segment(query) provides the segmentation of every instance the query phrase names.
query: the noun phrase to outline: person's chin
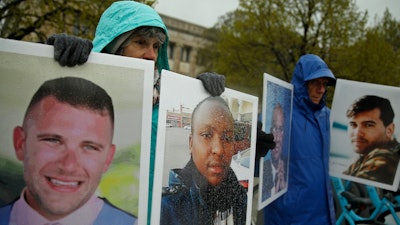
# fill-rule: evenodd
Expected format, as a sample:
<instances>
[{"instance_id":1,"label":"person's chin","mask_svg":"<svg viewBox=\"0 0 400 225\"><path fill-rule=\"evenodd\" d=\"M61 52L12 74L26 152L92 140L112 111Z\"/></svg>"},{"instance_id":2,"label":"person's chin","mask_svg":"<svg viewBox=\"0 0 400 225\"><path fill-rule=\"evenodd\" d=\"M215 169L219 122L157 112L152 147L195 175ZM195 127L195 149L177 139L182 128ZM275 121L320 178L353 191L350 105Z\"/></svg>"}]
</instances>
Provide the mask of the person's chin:
<instances>
[{"instance_id":1,"label":"person's chin","mask_svg":"<svg viewBox=\"0 0 400 225\"><path fill-rule=\"evenodd\" d=\"M361 148L355 147L354 150L355 153L359 154L363 154L365 151L365 150Z\"/></svg>"},{"instance_id":2,"label":"person's chin","mask_svg":"<svg viewBox=\"0 0 400 225\"><path fill-rule=\"evenodd\" d=\"M218 185L223 181L222 177L218 176L214 176L210 179L208 179L208 183L213 186L217 186Z\"/></svg>"},{"instance_id":3,"label":"person's chin","mask_svg":"<svg viewBox=\"0 0 400 225\"><path fill-rule=\"evenodd\" d=\"M314 98L310 100L315 104L319 104L320 103L320 99L318 98Z\"/></svg>"},{"instance_id":4,"label":"person's chin","mask_svg":"<svg viewBox=\"0 0 400 225\"><path fill-rule=\"evenodd\" d=\"M222 176L223 173L224 175L226 168L222 166L210 166L208 169L211 174L214 174L214 176L218 177Z\"/></svg>"}]
</instances>

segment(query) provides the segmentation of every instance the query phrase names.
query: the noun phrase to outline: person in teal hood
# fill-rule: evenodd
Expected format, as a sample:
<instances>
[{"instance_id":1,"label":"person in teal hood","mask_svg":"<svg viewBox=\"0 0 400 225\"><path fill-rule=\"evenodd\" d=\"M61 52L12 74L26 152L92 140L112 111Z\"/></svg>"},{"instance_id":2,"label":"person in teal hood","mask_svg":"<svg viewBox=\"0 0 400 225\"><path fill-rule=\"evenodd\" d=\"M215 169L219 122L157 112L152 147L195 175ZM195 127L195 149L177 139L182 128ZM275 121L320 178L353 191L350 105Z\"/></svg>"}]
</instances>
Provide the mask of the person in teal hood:
<instances>
[{"instance_id":1,"label":"person in teal hood","mask_svg":"<svg viewBox=\"0 0 400 225\"><path fill-rule=\"evenodd\" d=\"M62 66L71 66L80 65L86 62L91 51L125 56L155 61L153 100L152 125L150 159L150 167L148 203L148 225L150 220L154 172L154 167L156 151L156 146L157 130L159 110L160 84L160 74L163 69L169 70L167 50L168 46L168 31L159 14L150 6L134 1L116 1L103 12L96 29L95 37L93 42L66 34L56 34L51 36L46 43L54 46L54 58ZM225 76L214 73L202 73L197 78L201 80L206 90L213 96L218 96L225 90Z\"/></svg>"},{"instance_id":2,"label":"person in teal hood","mask_svg":"<svg viewBox=\"0 0 400 225\"><path fill-rule=\"evenodd\" d=\"M102 15L96 29L95 37L93 41L93 51L126 56L137 58L141 58L155 61L153 100L152 125L149 180L148 209L148 221L150 221L154 171L156 140L159 110L160 74L162 69L169 70L167 50L168 44L168 31L160 16L156 13L154 9L147 5L132 1L120 1L112 4Z\"/></svg>"},{"instance_id":3,"label":"person in teal hood","mask_svg":"<svg viewBox=\"0 0 400 225\"><path fill-rule=\"evenodd\" d=\"M288 186L288 191L284 195L273 202L264 209L264 224L269 225L298 225L302 224L307 225L334 225L336 220L329 174L330 121L329 123L330 109L326 107L325 97L326 97L327 86L335 85L336 79L332 72L321 58L312 54L302 55L295 67L291 82L294 87L294 92L291 135Z\"/></svg>"},{"instance_id":4,"label":"person in teal hood","mask_svg":"<svg viewBox=\"0 0 400 225\"><path fill-rule=\"evenodd\" d=\"M130 56L120 51L126 48L133 39L135 42L142 41L144 45L150 39L140 40L134 40L135 36L142 36L142 38L156 38L154 45L154 52L156 59L148 55L142 55L142 58L156 61L156 66L159 72L163 69L169 70L167 50L168 44L168 31L160 16L158 14L154 9L147 5L132 1L120 1L118 2L114 2L102 15L97 26L94 40L93 41L93 51L114 54ZM140 33L139 30L147 30L144 32Z\"/></svg>"}]
</instances>

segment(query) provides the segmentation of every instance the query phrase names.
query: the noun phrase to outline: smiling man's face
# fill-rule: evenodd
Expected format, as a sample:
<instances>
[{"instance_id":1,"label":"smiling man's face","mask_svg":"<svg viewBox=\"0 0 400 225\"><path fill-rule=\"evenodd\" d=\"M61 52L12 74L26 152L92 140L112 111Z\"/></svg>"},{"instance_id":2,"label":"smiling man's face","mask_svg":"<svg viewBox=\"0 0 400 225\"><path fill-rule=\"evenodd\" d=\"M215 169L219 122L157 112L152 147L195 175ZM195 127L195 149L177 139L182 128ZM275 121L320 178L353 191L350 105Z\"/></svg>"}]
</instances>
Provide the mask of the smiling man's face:
<instances>
[{"instance_id":1,"label":"smiling man's face","mask_svg":"<svg viewBox=\"0 0 400 225\"><path fill-rule=\"evenodd\" d=\"M94 193L101 179L102 174L107 170L113 158L115 147L112 143L112 136L113 132L112 123L108 113L95 111L80 107L74 107L68 104L59 102L53 97L46 97L29 111L22 127L15 127L14 132L14 145L17 157L24 163L24 178L27 186L24 196L29 205L49 220L53 220L63 218L86 203Z\"/></svg>"}]
</instances>

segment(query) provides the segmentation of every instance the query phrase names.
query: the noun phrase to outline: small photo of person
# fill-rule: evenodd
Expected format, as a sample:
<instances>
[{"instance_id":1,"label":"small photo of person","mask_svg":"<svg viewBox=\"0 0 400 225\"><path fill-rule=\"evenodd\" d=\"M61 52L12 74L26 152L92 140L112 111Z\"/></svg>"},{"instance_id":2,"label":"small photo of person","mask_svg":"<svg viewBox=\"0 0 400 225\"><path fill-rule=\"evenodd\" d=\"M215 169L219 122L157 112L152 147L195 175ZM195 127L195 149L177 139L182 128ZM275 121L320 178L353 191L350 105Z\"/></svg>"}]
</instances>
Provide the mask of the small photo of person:
<instances>
[{"instance_id":1,"label":"small photo of person","mask_svg":"<svg viewBox=\"0 0 400 225\"><path fill-rule=\"evenodd\" d=\"M0 91L0 130L2 134L0 138L0 224L113 224L117 225L130 224L144 224L147 213L148 167L150 143L151 117L151 103L154 66L150 61L117 57L94 53L85 65L72 68L60 66L54 59L54 50L52 46L36 43L4 39L0 39L0 70L1 74Z\"/></svg>"},{"instance_id":2,"label":"small photo of person","mask_svg":"<svg viewBox=\"0 0 400 225\"><path fill-rule=\"evenodd\" d=\"M399 118L400 112L400 88L390 86L338 79L335 90L331 111L331 132L330 155L330 175L344 179L388 190L396 191L399 185L400 177L399 171L400 147L398 140L400 133L396 127L400 122ZM352 89L351 93L346 91Z\"/></svg>"},{"instance_id":3,"label":"small photo of person","mask_svg":"<svg viewBox=\"0 0 400 225\"><path fill-rule=\"evenodd\" d=\"M343 172L344 174L387 184L392 184L394 180L398 165L400 154L400 143L393 136L395 130L394 117L395 117L393 109L389 100L385 98L374 95L364 95L354 101L347 110L346 115L349 120L347 130L353 151L359 155L358 159L350 165L348 169Z\"/></svg>"},{"instance_id":4,"label":"small photo of person","mask_svg":"<svg viewBox=\"0 0 400 225\"><path fill-rule=\"evenodd\" d=\"M111 98L105 90L92 82L82 78L74 77L65 77L49 80L43 83L33 96L26 110L22 125L15 127L13 133L13 142L16 156L23 164L23 175L26 186L22 191L20 197L0 209L0 224L46 224L50 223L69 224L97 224L106 220L111 224L133 224L137 221L136 217L114 206L104 198L99 198L95 193L103 174L107 171L113 159L115 152L115 145L112 140L114 132L114 108Z\"/></svg>"},{"instance_id":5,"label":"small photo of person","mask_svg":"<svg viewBox=\"0 0 400 225\"><path fill-rule=\"evenodd\" d=\"M234 120L227 104L221 97L215 97L209 96L198 104L193 111L189 141L189 147L191 156L185 167L181 169L174 169L170 172L169 191L164 193L161 202L161 213L160 224L182 224L246 224L247 198L247 191L239 182L234 172L230 166L235 150Z\"/></svg>"},{"instance_id":6,"label":"small photo of person","mask_svg":"<svg viewBox=\"0 0 400 225\"><path fill-rule=\"evenodd\" d=\"M274 108L272 112L272 125L269 131L274 135L275 148L271 149L270 151L264 159L263 166L263 189L262 196L264 201L274 195L287 188L287 157L283 154L284 128L285 118L283 109L281 105L277 103Z\"/></svg>"},{"instance_id":7,"label":"small photo of person","mask_svg":"<svg viewBox=\"0 0 400 225\"><path fill-rule=\"evenodd\" d=\"M212 96L204 88L200 80L189 77L169 71L163 71L161 91L164 97L160 99L159 121L157 137L157 144L151 225L227 224L238 225L250 224L251 220L252 191L253 181L257 125L257 107L258 99L253 96L227 88L218 96Z\"/></svg>"},{"instance_id":8,"label":"small photo of person","mask_svg":"<svg viewBox=\"0 0 400 225\"><path fill-rule=\"evenodd\" d=\"M266 133L270 133L274 136L275 147L269 151L262 159L261 157L260 180L261 188L259 193L258 208L260 210L275 200L287 191L288 183L288 170L289 166L288 161L290 153L290 138L291 116L293 90L293 86L268 74L264 74L264 89L263 120Z\"/></svg>"}]
</instances>

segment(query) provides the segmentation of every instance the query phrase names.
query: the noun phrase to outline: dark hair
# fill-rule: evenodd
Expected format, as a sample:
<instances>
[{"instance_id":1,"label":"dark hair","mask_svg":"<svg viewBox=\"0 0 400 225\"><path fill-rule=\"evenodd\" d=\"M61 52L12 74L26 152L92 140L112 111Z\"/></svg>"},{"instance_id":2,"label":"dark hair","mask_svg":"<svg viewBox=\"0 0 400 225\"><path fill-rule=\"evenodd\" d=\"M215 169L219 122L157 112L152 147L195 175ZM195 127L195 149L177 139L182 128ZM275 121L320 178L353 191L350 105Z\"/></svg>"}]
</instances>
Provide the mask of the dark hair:
<instances>
[{"instance_id":1,"label":"dark hair","mask_svg":"<svg viewBox=\"0 0 400 225\"><path fill-rule=\"evenodd\" d=\"M60 102L69 104L76 107L82 107L87 108L91 110L103 112L104 110L108 112L113 126L114 122L114 112L112 100L105 90L91 81L82 78L74 77L63 77L45 81L34 94L30 102L26 111L25 116L26 117L30 110L39 102L46 97L52 96L56 98Z\"/></svg>"},{"instance_id":2,"label":"dark hair","mask_svg":"<svg viewBox=\"0 0 400 225\"><path fill-rule=\"evenodd\" d=\"M389 100L388 99L377 96L371 95L366 95L357 99L351 104L346 113L347 117L349 118L356 115L361 112L368 111L378 108L380 111L380 119L384 122L382 123L386 126L392 123L394 118L394 112Z\"/></svg>"},{"instance_id":3,"label":"dark hair","mask_svg":"<svg viewBox=\"0 0 400 225\"><path fill-rule=\"evenodd\" d=\"M191 131L192 133L194 128L193 123L196 114L201 105L203 105L203 103L210 102L214 101L215 102L219 103L229 114L232 118L234 118L233 117L230 110L229 106L225 100L222 97L218 96L209 96L197 104L192 113L191 120Z\"/></svg>"}]
</instances>

